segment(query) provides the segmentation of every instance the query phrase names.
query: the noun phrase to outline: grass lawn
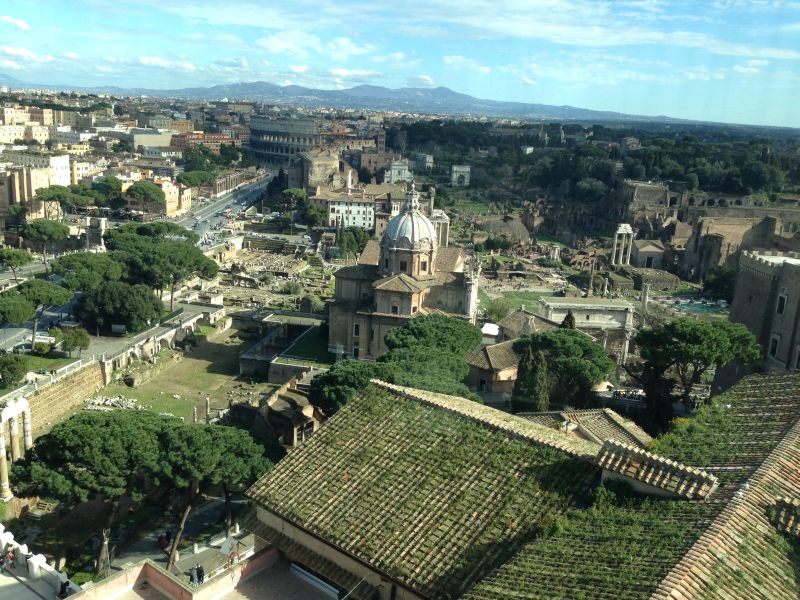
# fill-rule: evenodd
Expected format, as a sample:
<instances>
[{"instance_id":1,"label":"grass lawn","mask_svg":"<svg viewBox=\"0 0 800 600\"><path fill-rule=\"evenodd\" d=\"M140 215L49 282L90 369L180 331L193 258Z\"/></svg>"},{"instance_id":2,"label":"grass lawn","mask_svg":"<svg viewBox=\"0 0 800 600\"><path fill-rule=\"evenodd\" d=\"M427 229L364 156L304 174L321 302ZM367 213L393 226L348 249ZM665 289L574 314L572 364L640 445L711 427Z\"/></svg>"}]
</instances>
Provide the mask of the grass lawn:
<instances>
[{"instance_id":1,"label":"grass lawn","mask_svg":"<svg viewBox=\"0 0 800 600\"><path fill-rule=\"evenodd\" d=\"M320 326L314 326L300 337L295 343L286 350L283 354L292 357L296 357L309 362L313 362L321 364L330 365L335 362L335 356L327 351L328 344L327 340L320 335Z\"/></svg>"},{"instance_id":2,"label":"grass lawn","mask_svg":"<svg viewBox=\"0 0 800 600\"><path fill-rule=\"evenodd\" d=\"M76 352L75 357L55 358L45 357L31 354L27 355L29 366L29 370L34 371L42 369L54 370L75 362L78 360Z\"/></svg>"},{"instance_id":3,"label":"grass lawn","mask_svg":"<svg viewBox=\"0 0 800 600\"><path fill-rule=\"evenodd\" d=\"M154 377L134 389L121 382L107 386L101 393L105 396L120 395L138 400L147 409L157 413L169 413L190 421L195 405L200 416L204 415L206 395L210 398L212 410L227 407L229 399L238 400L257 397L272 390L277 386L260 382L251 383L238 377L238 356L240 351L252 344L252 340L241 341L236 338L231 338L230 333L213 342L201 341L198 346L176 361L171 351L161 352L159 359L171 362Z\"/></svg>"}]
</instances>

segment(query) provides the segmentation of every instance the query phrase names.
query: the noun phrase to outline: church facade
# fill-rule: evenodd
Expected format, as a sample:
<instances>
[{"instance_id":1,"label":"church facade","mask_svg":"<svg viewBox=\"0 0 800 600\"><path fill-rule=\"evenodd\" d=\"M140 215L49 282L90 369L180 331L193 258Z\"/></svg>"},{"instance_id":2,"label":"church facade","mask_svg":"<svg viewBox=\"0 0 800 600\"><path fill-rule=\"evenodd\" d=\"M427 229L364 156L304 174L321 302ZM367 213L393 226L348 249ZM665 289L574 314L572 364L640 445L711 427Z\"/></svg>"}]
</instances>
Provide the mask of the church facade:
<instances>
[{"instance_id":1,"label":"church facade","mask_svg":"<svg viewBox=\"0 0 800 600\"><path fill-rule=\"evenodd\" d=\"M480 268L478 263L467 258L463 249L440 244L436 225L421 211L419 196L412 186L407 194L403 210L391 219L382 234L380 242L369 241L357 264L339 269L335 274L335 296L329 307L329 351L340 357L375 360L387 351L384 341L386 333L417 316L436 312L464 318L474 323L477 315L477 297Z\"/></svg>"}]
</instances>

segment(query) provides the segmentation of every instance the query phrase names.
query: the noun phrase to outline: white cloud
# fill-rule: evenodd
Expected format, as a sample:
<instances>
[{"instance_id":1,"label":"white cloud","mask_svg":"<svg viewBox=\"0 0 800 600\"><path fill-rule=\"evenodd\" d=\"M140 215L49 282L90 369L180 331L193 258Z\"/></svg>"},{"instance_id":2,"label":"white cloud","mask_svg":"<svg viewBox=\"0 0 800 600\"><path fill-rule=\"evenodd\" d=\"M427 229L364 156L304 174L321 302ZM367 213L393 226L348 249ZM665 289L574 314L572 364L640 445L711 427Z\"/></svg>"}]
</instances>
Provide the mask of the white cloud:
<instances>
[{"instance_id":1,"label":"white cloud","mask_svg":"<svg viewBox=\"0 0 800 600\"><path fill-rule=\"evenodd\" d=\"M683 74L686 79L697 81L721 80L726 78L726 73L724 69L710 69L703 65L683 70Z\"/></svg>"},{"instance_id":2,"label":"white cloud","mask_svg":"<svg viewBox=\"0 0 800 600\"><path fill-rule=\"evenodd\" d=\"M359 45L347 37L337 37L330 41L326 46L328 52L333 58L341 60L347 60L350 56L365 54L375 51L375 46L370 44Z\"/></svg>"},{"instance_id":3,"label":"white cloud","mask_svg":"<svg viewBox=\"0 0 800 600\"><path fill-rule=\"evenodd\" d=\"M319 38L309 32L297 29L281 31L272 35L260 38L256 40L256 44L264 48L272 54L288 54L302 59L308 57L310 50L321 51L321 44Z\"/></svg>"},{"instance_id":4,"label":"white cloud","mask_svg":"<svg viewBox=\"0 0 800 600\"><path fill-rule=\"evenodd\" d=\"M25 48L19 47L2 46L0 49L0 54L13 57L16 59L22 59L30 62L45 63L53 61L56 58L51 54L40 55Z\"/></svg>"},{"instance_id":5,"label":"white cloud","mask_svg":"<svg viewBox=\"0 0 800 600\"><path fill-rule=\"evenodd\" d=\"M309 69L308 65L291 65L288 67L291 72L296 73L305 73Z\"/></svg>"},{"instance_id":6,"label":"white cloud","mask_svg":"<svg viewBox=\"0 0 800 600\"><path fill-rule=\"evenodd\" d=\"M348 78L373 78L382 76L381 72L359 69L331 68L328 72L335 77Z\"/></svg>"},{"instance_id":7,"label":"white cloud","mask_svg":"<svg viewBox=\"0 0 800 600\"><path fill-rule=\"evenodd\" d=\"M371 61L378 64L387 64L395 69L407 69L415 67L421 64L421 60L410 56L403 52L391 52L391 53L380 55L374 55L370 57Z\"/></svg>"},{"instance_id":8,"label":"white cloud","mask_svg":"<svg viewBox=\"0 0 800 600\"><path fill-rule=\"evenodd\" d=\"M153 66L166 68L174 66L171 62L164 59L160 57L154 56L149 57L147 56L140 56L138 59L139 63L146 66Z\"/></svg>"},{"instance_id":9,"label":"white cloud","mask_svg":"<svg viewBox=\"0 0 800 600\"><path fill-rule=\"evenodd\" d=\"M414 87L433 87L435 83L434 79L428 75L418 75L416 76L408 77L406 81L409 86Z\"/></svg>"},{"instance_id":10,"label":"white cloud","mask_svg":"<svg viewBox=\"0 0 800 600\"><path fill-rule=\"evenodd\" d=\"M777 47L757 46L723 39L706 33L691 31L670 31L627 23L625 27L620 27L622 3L598 2L591 0L476 0L470 3L469 10L464 10L461 0L440 0L435 3L417 1L408 8L417 20L428 23L441 24L452 30L453 26L464 28L469 36L481 38L508 38L545 40L554 44L590 47L601 47L646 45L694 48L718 55L758 58L800 59L800 52L792 47Z\"/></svg>"},{"instance_id":11,"label":"white cloud","mask_svg":"<svg viewBox=\"0 0 800 600\"><path fill-rule=\"evenodd\" d=\"M62 53L62 57L63 56L68 59L73 60L80 60L81 56L77 53L72 51L67 51Z\"/></svg>"},{"instance_id":12,"label":"white cloud","mask_svg":"<svg viewBox=\"0 0 800 600\"><path fill-rule=\"evenodd\" d=\"M537 82L529 77L524 75L520 77L521 84L522 83L526 85L537 85Z\"/></svg>"},{"instance_id":13,"label":"white cloud","mask_svg":"<svg viewBox=\"0 0 800 600\"><path fill-rule=\"evenodd\" d=\"M8 59L0 59L0 67L7 69L18 70L22 68L20 64L15 61Z\"/></svg>"},{"instance_id":14,"label":"white cloud","mask_svg":"<svg viewBox=\"0 0 800 600\"><path fill-rule=\"evenodd\" d=\"M2 15L0 18L0 22L4 22L9 24L21 30L26 31L30 31L30 26L25 20L19 19L6 15Z\"/></svg>"},{"instance_id":15,"label":"white cloud","mask_svg":"<svg viewBox=\"0 0 800 600\"><path fill-rule=\"evenodd\" d=\"M491 73L491 68L482 64L477 60L459 55L447 55L442 57L444 63L451 68L458 70L465 70L487 74Z\"/></svg>"}]
</instances>

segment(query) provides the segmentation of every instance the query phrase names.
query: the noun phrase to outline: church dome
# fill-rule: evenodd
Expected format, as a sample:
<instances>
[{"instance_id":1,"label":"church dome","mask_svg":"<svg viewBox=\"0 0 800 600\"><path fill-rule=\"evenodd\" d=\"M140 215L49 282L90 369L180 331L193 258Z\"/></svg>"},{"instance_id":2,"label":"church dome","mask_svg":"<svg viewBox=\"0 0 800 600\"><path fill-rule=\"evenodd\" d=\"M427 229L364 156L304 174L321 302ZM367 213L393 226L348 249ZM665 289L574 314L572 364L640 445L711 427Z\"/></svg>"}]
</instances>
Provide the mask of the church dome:
<instances>
[{"instance_id":1,"label":"church dome","mask_svg":"<svg viewBox=\"0 0 800 600\"><path fill-rule=\"evenodd\" d=\"M392 245L403 245L409 244L413 248L426 241L433 247L436 247L437 242L435 226L419 209L419 197L413 188L407 196L407 204L404 211L390 220L383 235L383 242L392 242ZM406 244L402 242L407 239Z\"/></svg>"}]
</instances>

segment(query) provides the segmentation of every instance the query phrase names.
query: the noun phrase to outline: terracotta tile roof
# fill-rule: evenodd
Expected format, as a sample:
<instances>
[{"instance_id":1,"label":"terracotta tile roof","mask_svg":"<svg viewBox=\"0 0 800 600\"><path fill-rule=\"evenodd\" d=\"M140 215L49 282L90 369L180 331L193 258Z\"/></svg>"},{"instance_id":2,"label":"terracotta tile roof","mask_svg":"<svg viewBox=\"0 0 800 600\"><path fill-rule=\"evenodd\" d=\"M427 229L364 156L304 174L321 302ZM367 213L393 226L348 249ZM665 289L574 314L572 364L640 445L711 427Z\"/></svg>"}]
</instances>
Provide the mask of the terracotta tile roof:
<instances>
[{"instance_id":1,"label":"terracotta tile roof","mask_svg":"<svg viewBox=\"0 0 800 600\"><path fill-rule=\"evenodd\" d=\"M463 249L459 247L454 247L450 246L443 248L439 248L437 252L435 268L437 272L455 272L463 270L463 264L458 264L463 262Z\"/></svg>"},{"instance_id":2,"label":"terracotta tile roof","mask_svg":"<svg viewBox=\"0 0 800 600\"><path fill-rule=\"evenodd\" d=\"M569 456L596 452L596 446L580 440L569 441L547 429L464 399L373 382L361 395L342 408L322 428L252 486L246 495L263 509L324 541L328 545L369 565L422 598L456 598L482 576L503 563L552 517L574 507L597 471L589 460L577 460Z\"/></svg>"},{"instance_id":3,"label":"terracotta tile roof","mask_svg":"<svg viewBox=\"0 0 800 600\"><path fill-rule=\"evenodd\" d=\"M368 240L358 260L358 264L378 266L380 258L380 245L378 240Z\"/></svg>"},{"instance_id":4,"label":"terracotta tile roof","mask_svg":"<svg viewBox=\"0 0 800 600\"><path fill-rule=\"evenodd\" d=\"M411 277L405 274L400 274L380 279L373 284L374 289L378 290L411 293L415 293L420 292L426 289L427 285L423 282L418 281Z\"/></svg>"},{"instance_id":5,"label":"terracotta tile roof","mask_svg":"<svg viewBox=\"0 0 800 600\"><path fill-rule=\"evenodd\" d=\"M683 465L648 452L636 446L620 443L613 440L605 440L596 458L597 464L605 470L642 483L659 488L677 496L692 500L705 499L719 486L717 478L701 470Z\"/></svg>"},{"instance_id":6,"label":"terracotta tile roof","mask_svg":"<svg viewBox=\"0 0 800 600\"><path fill-rule=\"evenodd\" d=\"M800 597L800 584L795 547L788 543L770 521L768 514L777 494L795 497L800 493L800 421L778 444L749 480L739 489L702 536L663 580L651 598L657 600L696 598L741 598L788 599Z\"/></svg>"},{"instance_id":7,"label":"terracotta tile roof","mask_svg":"<svg viewBox=\"0 0 800 600\"><path fill-rule=\"evenodd\" d=\"M365 264L357 264L355 265L343 267L339 269L334 273L334 277L340 278L357 279L378 279L377 269L374 266Z\"/></svg>"},{"instance_id":8,"label":"terracotta tile roof","mask_svg":"<svg viewBox=\"0 0 800 600\"><path fill-rule=\"evenodd\" d=\"M509 434L538 444L549 446L575 456L593 461L599 449L599 444L576 438L566 438L557 433L521 418L464 398L395 385L378 380L371 380L373 385L386 389L407 398L461 415Z\"/></svg>"},{"instance_id":9,"label":"terracotta tile roof","mask_svg":"<svg viewBox=\"0 0 800 600\"><path fill-rule=\"evenodd\" d=\"M800 536L800 500L783 497L777 499L772 509L772 522L778 530L791 535Z\"/></svg>"},{"instance_id":10,"label":"terracotta tile roof","mask_svg":"<svg viewBox=\"0 0 800 600\"><path fill-rule=\"evenodd\" d=\"M470 365L480 369L497 372L517 366L519 361L519 357L513 349L514 340L507 341L479 348L468 353L465 357L465 361Z\"/></svg>"},{"instance_id":11,"label":"terracotta tile roof","mask_svg":"<svg viewBox=\"0 0 800 600\"><path fill-rule=\"evenodd\" d=\"M652 438L634 422L626 419L611 409L598 409L573 410L565 411L554 411L542 413L521 413L517 416L563 431L566 424L572 423L574 427L567 426L567 433L581 435L600 444L607 439L638 446L645 448L651 443Z\"/></svg>"},{"instance_id":12,"label":"terracotta tile roof","mask_svg":"<svg viewBox=\"0 0 800 600\"><path fill-rule=\"evenodd\" d=\"M498 324L506 336L512 338L517 338L527 333L535 333L552 330L558 328L559 324L544 318L539 315L528 310L520 308L512 312L504 318L500 320Z\"/></svg>"}]
</instances>

